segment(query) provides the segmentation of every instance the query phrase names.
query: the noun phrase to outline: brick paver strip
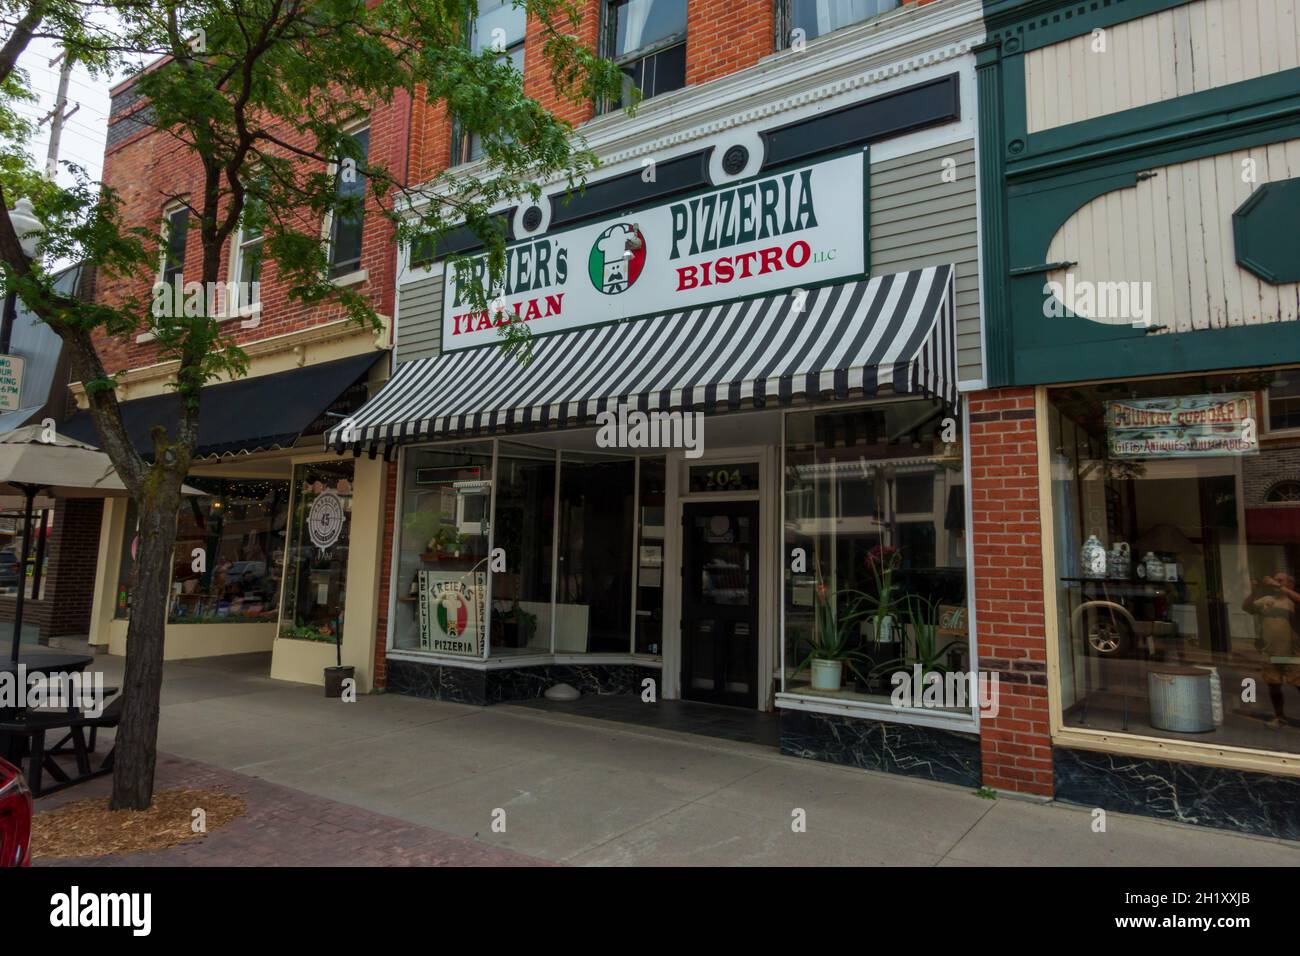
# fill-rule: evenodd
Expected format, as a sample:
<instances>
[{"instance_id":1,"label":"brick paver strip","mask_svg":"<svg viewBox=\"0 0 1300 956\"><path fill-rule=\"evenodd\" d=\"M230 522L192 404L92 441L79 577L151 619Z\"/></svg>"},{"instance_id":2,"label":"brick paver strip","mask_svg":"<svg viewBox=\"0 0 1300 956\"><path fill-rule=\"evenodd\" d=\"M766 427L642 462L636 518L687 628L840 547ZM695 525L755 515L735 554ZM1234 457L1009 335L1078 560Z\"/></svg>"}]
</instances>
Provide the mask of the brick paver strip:
<instances>
[{"instance_id":1,"label":"brick paver strip","mask_svg":"<svg viewBox=\"0 0 1300 956\"><path fill-rule=\"evenodd\" d=\"M381 814L191 760L160 753L156 777L156 790L180 787L221 789L243 796L247 812L225 826L193 841L161 850L98 858L33 861L36 866L80 865L85 866L545 866L547 862ZM107 776L36 801L37 814L86 797L108 795L112 781Z\"/></svg>"}]
</instances>

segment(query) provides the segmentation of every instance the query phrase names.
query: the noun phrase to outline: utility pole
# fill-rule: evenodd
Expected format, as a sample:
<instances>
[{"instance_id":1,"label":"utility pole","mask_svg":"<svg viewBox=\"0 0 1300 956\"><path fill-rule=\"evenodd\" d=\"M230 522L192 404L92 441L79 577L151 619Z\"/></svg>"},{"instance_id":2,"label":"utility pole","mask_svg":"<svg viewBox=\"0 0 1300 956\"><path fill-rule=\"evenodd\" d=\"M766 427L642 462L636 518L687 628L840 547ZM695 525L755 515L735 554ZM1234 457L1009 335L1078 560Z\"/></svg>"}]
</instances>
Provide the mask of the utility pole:
<instances>
[{"instance_id":1,"label":"utility pole","mask_svg":"<svg viewBox=\"0 0 1300 956\"><path fill-rule=\"evenodd\" d=\"M48 62L51 67L62 61L59 82L54 107L41 121L41 125L48 120L51 124L47 155L46 172L49 179L55 179L57 172L61 138L64 122L77 112L80 103L75 104L71 110L66 112L68 87L73 67L73 59L65 50Z\"/></svg>"}]
</instances>

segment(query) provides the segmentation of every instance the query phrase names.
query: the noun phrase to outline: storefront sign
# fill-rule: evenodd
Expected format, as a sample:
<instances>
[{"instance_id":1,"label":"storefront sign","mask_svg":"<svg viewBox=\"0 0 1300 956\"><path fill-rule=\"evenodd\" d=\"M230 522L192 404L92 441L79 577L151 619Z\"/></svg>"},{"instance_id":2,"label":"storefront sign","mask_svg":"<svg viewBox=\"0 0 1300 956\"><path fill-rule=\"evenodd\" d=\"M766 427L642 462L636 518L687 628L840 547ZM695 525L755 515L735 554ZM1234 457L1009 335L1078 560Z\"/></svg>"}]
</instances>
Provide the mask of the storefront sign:
<instances>
[{"instance_id":1,"label":"storefront sign","mask_svg":"<svg viewBox=\"0 0 1300 956\"><path fill-rule=\"evenodd\" d=\"M0 355L0 411L14 411L21 407L20 403L25 360L17 355Z\"/></svg>"},{"instance_id":2,"label":"storefront sign","mask_svg":"<svg viewBox=\"0 0 1300 956\"><path fill-rule=\"evenodd\" d=\"M1248 393L1226 393L1222 394L1114 401L1106 402L1106 425L1111 458L1160 458L1239 455L1258 452L1254 395Z\"/></svg>"},{"instance_id":3,"label":"storefront sign","mask_svg":"<svg viewBox=\"0 0 1300 956\"><path fill-rule=\"evenodd\" d=\"M487 585L486 572L419 570L420 647L423 651L475 658L482 656L485 627L485 598Z\"/></svg>"},{"instance_id":4,"label":"storefront sign","mask_svg":"<svg viewBox=\"0 0 1300 956\"><path fill-rule=\"evenodd\" d=\"M342 531L344 520L344 506L341 497L333 491L326 490L318 494L311 504L307 518L307 525L310 538L315 546L323 551L333 546L338 540Z\"/></svg>"},{"instance_id":5,"label":"storefront sign","mask_svg":"<svg viewBox=\"0 0 1300 956\"><path fill-rule=\"evenodd\" d=\"M866 270L865 173L867 157L865 150L764 176L510 245L502 284L485 295L489 308L475 310L471 291L487 282L487 263L484 255L448 265L444 282L442 346L444 351L498 342L497 328L511 321L526 321L534 334L568 330L617 319L641 317L862 276Z\"/></svg>"}]
</instances>

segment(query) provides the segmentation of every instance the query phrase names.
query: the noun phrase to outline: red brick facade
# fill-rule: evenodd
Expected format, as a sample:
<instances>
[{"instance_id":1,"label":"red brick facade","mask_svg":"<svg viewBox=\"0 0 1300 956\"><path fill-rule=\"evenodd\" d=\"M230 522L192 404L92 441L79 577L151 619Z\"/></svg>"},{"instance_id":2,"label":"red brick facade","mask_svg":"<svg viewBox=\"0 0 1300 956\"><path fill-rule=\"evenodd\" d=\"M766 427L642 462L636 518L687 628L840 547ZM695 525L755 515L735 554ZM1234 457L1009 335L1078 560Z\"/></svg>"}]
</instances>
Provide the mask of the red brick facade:
<instances>
[{"instance_id":1,"label":"red brick facade","mask_svg":"<svg viewBox=\"0 0 1300 956\"><path fill-rule=\"evenodd\" d=\"M973 546L975 551L974 596L980 670L1000 675L999 713L981 718L982 773L985 786L1051 796L1053 784L1048 701L1041 537L1034 394L1032 387L981 392L969 396L969 415Z\"/></svg>"}]
</instances>

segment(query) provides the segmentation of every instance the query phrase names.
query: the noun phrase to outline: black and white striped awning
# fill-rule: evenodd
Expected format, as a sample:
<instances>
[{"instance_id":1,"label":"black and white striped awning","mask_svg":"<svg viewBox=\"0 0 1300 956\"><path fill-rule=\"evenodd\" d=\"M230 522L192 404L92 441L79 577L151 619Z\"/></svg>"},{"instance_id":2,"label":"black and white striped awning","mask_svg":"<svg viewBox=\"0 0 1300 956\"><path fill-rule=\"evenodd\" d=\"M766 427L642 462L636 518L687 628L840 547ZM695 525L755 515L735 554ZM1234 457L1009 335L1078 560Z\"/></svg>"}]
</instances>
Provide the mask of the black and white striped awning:
<instances>
[{"instance_id":1,"label":"black and white striped awning","mask_svg":"<svg viewBox=\"0 0 1300 956\"><path fill-rule=\"evenodd\" d=\"M802 303L790 292L534 338L532 362L526 366L494 344L402 364L377 396L327 436L328 445L357 448L495 431L544 428L589 423L599 413L626 404L648 411L736 409L804 398L872 396L887 388L894 392L926 394L956 404L956 338L953 313L953 268L945 265L808 290Z\"/></svg>"}]
</instances>

